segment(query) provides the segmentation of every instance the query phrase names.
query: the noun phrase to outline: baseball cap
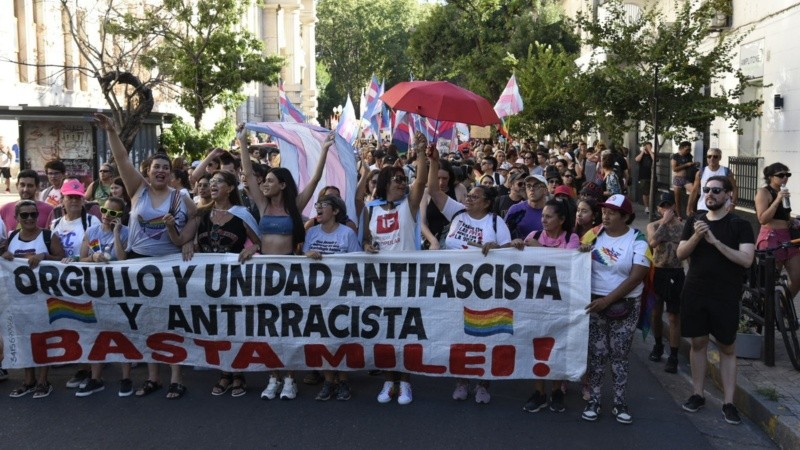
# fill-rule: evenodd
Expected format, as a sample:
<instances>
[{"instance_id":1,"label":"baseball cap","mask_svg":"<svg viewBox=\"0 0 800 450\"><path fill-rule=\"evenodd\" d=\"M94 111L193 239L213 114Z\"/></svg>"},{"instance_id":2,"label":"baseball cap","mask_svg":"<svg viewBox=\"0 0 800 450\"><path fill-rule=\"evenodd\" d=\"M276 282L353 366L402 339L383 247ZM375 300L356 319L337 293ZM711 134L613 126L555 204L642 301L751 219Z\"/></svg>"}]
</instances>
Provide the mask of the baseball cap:
<instances>
[{"instance_id":1,"label":"baseball cap","mask_svg":"<svg viewBox=\"0 0 800 450\"><path fill-rule=\"evenodd\" d=\"M569 186L564 185L560 185L555 188L554 192L554 196L563 195L565 195L571 198L574 198L573 191Z\"/></svg>"},{"instance_id":2,"label":"baseball cap","mask_svg":"<svg viewBox=\"0 0 800 450\"><path fill-rule=\"evenodd\" d=\"M510 170L512 166L511 165L509 162L505 161L499 166L499 170Z\"/></svg>"},{"instance_id":3,"label":"baseball cap","mask_svg":"<svg viewBox=\"0 0 800 450\"><path fill-rule=\"evenodd\" d=\"M597 200L602 200L603 195L603 191L597 184L593 182L589 182L584 185L580 192L581 195L593 197Z\"/></svg>"},{"instance_id":4,"label":"baseball cap","mask_svg":"<svg viewBox=\"0 0 800 450\"><path fill-rule=\"evenodd\" d=\"M531 180L534 180L542 184L547 185L547 180L541 175L535 174L527 176L524 181L527 182Z\"/></svg>"},{"instance_id":5,"label":"baseball cap","mask_svg":"<svg viewBox=\"0 0 800 450\"><path fill-rule=\"evenodd\" d=\"M609 197L605 202L600 204L601 207L607 208L621 212L627 215L633 214L633 208L631 203L629 199L623 195L620 194L616 194Z\"/></svg>"},{"instance_id":6,"label":"baseball cap","mask_svg":"<svg viewBox=\"0 0 800 450\"><path fill-rule=\"evenodd\" d=\"M673 193L671 192L665 192L661 194L658 206L661 206L665 204L669 204L671 206L675 204L675 198Z\"/></svg>"},{"instance_id":7,"label":"baseball cap","mask_svg":"<svg viewBox=\"0 0 800 450\"><path fill-rule=\"evenodd\" d=\"M61 188L61 194L65 196L68 195L75 195L84 196L85 194L84 186L76 179L66 179Z\"/></svg>"},{"instance_id":8,"label":"baseball cap","mask_svg":"<svg viewBox=\"0 0 800 450\"><path fill-rule=\"evenodd\" d=\"M192 162L191 166L192 168L196 168L202 163L198 160L196 160Z\"/></svg>"}]
</instances>

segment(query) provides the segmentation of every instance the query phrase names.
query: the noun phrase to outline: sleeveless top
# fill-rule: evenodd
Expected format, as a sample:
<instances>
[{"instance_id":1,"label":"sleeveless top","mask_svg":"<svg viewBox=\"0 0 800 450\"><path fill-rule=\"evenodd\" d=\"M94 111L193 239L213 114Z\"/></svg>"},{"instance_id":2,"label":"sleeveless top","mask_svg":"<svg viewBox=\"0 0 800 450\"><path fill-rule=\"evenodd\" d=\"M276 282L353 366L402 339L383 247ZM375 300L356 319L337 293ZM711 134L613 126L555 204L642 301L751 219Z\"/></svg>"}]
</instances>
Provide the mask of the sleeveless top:
<instances>
[{"instance_id":1,"label":"sleeveless top","mask_svg":"<svg viewBox=\"0 0 800 450\"><path fill-rule=\"evenodd\" d=\"M259 233L262 235L293 235L293 229L294 227L292 218L289 216L262 215L258 225L259 227Z\"/></svg>"},{"instance_id":2,"label":"sleeveless top","mask_svg":"<svg viewBox=\"0 0 800 450\"><path fill-rule=\"evenodd\" d=\"M782 202L779 203L773 218L778 220L791 221L791 216L790 214L791 210L784 207ZM770 194L771 198L771 202L774 202L777 197L777 191L772 188L771 186L767 185L766 188Z\"/></svg>"},{"instance_id":3,"label":"sleeveless top","mask_svg":"<svg viewBox=\"0 0 800 450\"><path fill-rule=\"evenodd\" d=\"M380 251L404 251L418 250L417 245L419 239L415 235L415 231L419 229L416 225L416 218L411 214L409 201L404 201L396 205L393 209L387 210L380 206L371 207L369 227L373 242L377 243Z\"/></svg>"},{"instance_id":4,"label":"sleeveless top","mask_svg":"<svg viewBox=\"0 0 800 450\"><path fill-rule=\"evenodd\" d=\"M148 187L142 187L138 200L131 210L129 224L129 237L127 250L145 256L159 256L179 253L180 249L171 242L163 218L169 212L172 205L174 189L170 188L170 193L164 201L156 207L152 206ZM176 221L176 228L179 232L185 225L188 219L188 213L183 194L177 193L177 206L173 214Z\"/></svg>"},{"instance_id":5,"label":"sleeveless top","mask_svg":"<svg viewBox=\"0 0 800 450\"><path fill-rule=\"evenodd\" d=\"M50 252L44 240L44 231L40 231L37 237L31 241L23 241L18 232L8 243L7 251L11 252L16 257L26 257L41 253L50 254Z\"/></svg>"},{"instance_id":6,"label":"sleeveless top","mask_svg":"<svg viewBox=\"0 0 800 450\"><path fill-rule=\"evenodd\" d=\"M221 225L214 224L211 220L211 214L210 211L202 217L197 230L197 242L200 252L207 253L239 253L244 249L244 245L247 238L247 232L246 227L242 219L231 215L231 219Z\"/></svg>"}]
</instances>

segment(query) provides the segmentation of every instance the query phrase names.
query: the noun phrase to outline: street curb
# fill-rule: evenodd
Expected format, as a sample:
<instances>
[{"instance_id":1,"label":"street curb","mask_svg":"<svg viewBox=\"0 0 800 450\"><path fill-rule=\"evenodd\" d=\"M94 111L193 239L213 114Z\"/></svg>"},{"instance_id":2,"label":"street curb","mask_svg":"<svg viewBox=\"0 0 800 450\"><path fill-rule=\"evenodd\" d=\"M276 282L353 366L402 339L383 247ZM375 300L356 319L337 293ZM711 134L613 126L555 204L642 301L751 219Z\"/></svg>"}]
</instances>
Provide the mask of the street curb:
<instances>
[{"instance_id":1,"label":"street curb","mask_svg":"<svg viewBox=\"0 0 800 450\"><path fill-rule=\"evenodd\" d=\"M768 436L781 448L800 448L800 419L790 412L777 401L769 400L759 393L757 386L744 377L737 376L734 398L735 404L741 413L745 415L765 431ZM712 340L708 348L708 375L719 389L722 390L721 378L719 364L719 353ZM681 338L680 354L689 360L690 338ZM668 330L668 324L665 320L663 329Z\"/></svg>"}]
</instances>

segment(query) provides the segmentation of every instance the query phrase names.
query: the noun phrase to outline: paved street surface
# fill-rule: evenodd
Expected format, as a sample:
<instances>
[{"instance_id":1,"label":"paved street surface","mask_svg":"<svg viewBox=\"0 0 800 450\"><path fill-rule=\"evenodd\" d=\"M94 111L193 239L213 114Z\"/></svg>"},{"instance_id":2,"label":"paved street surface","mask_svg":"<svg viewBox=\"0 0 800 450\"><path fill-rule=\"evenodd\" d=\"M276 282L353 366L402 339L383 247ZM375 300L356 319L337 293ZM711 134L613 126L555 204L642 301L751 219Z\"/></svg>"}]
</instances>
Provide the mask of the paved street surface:
<instances>
[{"instance_id":1,"label":"paved street surface","mask_svg":"<svg viewBox=\"0 0 800 450\"><path fill-rule=\"evenodd\" d=\"M12 378L0 385L0 441L8 448L225 448L269 447L274 448L460 448L655 448L774 448L773 444L757 426L747 420L740 426L730 426L722 420L721 405L710 391L708 407L695 415L683 412L679 406L689 395L687 373L664 374L663 365L646 361L649 345L641 342L641 334L636 334L628 396L634 423L628 426L617 423L610 414L610 392L605 395L602 416L595 424L580 420L583 405L576 382L570 385L566 413L558 414L545 410L534 414L521 411L531 389L530 381L495 382L491 388L492 400L488 405L476 405L472 398L460 403L450 399L454 381L447 379L413 377L414 401L411 405L379 404L374 400L382 380L359 372L352 377L353 398L347 402L313 400L320 386L301 386L298 398L292 401L261 401L259 395L265 384L265 374L247 374L250 388L246 396L233 399L230 395L214 397L209 393L218 373L183 369L189 394L179 401L166 400L164 389L146 398L117 398L118 367L105 368L106 390L86 398L78 398L63 385L74 370L70 366L54 369L50 380L57 388L48 398L34 400L29 396L17 399L7 398L7 393L21 383L21 371L12 371ZM143 380L147 370L140 366L132 372L136 384ZM162 382L169 374L164 367Z\"/></svg>"}]
</instances>

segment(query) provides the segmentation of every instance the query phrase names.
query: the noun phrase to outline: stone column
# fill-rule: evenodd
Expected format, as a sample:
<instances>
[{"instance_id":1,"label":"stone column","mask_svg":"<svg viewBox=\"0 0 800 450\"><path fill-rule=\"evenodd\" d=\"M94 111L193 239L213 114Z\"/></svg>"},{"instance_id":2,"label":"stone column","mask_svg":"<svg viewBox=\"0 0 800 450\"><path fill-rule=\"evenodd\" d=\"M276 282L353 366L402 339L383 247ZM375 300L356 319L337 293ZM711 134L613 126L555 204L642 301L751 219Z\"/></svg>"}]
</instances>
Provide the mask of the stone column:
<instances>
[{"instance_id":1,"label":"stone column","mask_svg":"<svg viewBox=\"0 0 800 450\"><path fill-rule=\"evenodd\" d=\"M303 48L305 56L303 78L302 105L302 109L311 122L316 124L317 108L316 63L316 49L315 25L318 21L316 15L315 0L303 0L304 4L304 10L302 16L302 26Z\"/></svg>"}]
</instances>

